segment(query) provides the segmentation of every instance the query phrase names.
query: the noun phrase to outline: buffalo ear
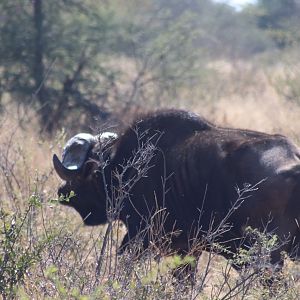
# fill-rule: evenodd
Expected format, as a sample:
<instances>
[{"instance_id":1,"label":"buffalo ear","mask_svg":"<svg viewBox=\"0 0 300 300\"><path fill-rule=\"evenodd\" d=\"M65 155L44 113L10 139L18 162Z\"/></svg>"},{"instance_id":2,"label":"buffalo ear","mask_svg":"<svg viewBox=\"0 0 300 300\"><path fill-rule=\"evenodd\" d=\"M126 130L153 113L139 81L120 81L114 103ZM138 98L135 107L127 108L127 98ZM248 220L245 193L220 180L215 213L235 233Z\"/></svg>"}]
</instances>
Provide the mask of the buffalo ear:
<instances>
[{"instance_id":1,"label":"buffalo ear","mask_svg":"<svg viewBox=\"0 0 300 300\"><path fill-rule=\"evenodd\" d=\"M81 173L82 177L86 179L93 174L96 169L97 171L98 165L98 163L94 160L87 160L82 167L82 169Z\"/></svg>"}]
</instances>

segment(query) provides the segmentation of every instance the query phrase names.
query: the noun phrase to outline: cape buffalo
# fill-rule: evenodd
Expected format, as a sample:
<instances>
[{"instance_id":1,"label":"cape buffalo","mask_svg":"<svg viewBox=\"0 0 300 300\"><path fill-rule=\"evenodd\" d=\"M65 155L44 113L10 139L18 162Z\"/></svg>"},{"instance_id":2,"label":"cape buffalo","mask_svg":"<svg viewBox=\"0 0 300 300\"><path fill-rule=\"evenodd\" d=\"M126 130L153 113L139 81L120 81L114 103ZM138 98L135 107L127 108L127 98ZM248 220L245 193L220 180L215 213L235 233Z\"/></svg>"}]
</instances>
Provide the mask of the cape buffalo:
<instances>
[{"instance_id":1,"label":"cape buffalo","mask_svg":"<svg viewBox=\"0 0 300 300\"><path fill-rule=\"evenodd\" d=\"M63 203L75 208L87 225L96 225L106 223L109 217L120 219L127 227L127 233L121 245L122 249L141 232L147 232L143 236L143 245L146 249L155 236L148 233L156 226L154 219L158 211L165 213L162 225L164 233L178 232L171 236L171 248L180 253L189 252L193 240L222 224L230 227L219 234L219 240L230 250L223 254L235 253L247 226L275 233L281 241L286 240L280 247L271 253L271 263L282 265L281 250L291 253L293 247L299 243L300 187L300 152L298 147L284 136L268 134L254 131L219 127L192 113L179 110L166 110L148 114L138 118L127 128L118 133L103 133L97 136L81 133L69 140L64 150L61 162L55 154L53 160L55 171L66 182L58 191L59 195L68 196L72 190L75 195ZM241 196L238 205L234 206L238 197L237 189L243 190L246 186L252 191L247 197ZM118 214L111 216L111 208L118 199Z\"/></svg>"}]
</instances>

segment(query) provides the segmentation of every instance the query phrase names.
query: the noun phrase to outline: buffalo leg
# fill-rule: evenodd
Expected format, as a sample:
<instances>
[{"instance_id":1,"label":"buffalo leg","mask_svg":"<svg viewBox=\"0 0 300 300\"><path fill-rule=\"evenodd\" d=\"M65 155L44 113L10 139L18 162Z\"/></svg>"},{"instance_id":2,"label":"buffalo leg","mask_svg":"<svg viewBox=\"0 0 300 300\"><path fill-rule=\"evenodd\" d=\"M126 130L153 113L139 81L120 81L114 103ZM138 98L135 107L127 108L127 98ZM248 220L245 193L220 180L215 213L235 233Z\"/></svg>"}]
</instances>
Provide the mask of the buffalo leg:
<instances>
[{"instance_id":1,"label":"buffalo leg","mask_svg":"<svg viewBox=\"0 0 300 300\"><path fill-rule=\"evenodd\" d=\"M141 254L143 250L147 249L149 245L149 243L148 234L144 231L146 230L138 230L140 231L131 232L133 231L128 231L125 235L120 246L118 250L118 254L123 254L126 250L132 246L132 249L137 252L137 255Z\"/></svg>"}]
</instances>

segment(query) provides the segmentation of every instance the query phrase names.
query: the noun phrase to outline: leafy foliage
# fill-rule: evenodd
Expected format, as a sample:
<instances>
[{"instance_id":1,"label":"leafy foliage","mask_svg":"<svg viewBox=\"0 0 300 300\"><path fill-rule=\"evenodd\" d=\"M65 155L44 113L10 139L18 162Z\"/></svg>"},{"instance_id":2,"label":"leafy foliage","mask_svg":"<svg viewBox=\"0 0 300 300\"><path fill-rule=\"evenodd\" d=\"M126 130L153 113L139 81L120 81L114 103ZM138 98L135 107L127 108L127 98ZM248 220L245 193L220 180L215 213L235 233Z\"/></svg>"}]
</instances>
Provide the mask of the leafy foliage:
<instances>
[{"instance_id":1,"label":"leafy foliage","mask_svg":"<svg viewBox=\"0 0 300 300\"><path fill-rule=\"evenodd\" d=\"M259 27L266 31L269 36L273 39L279 48L283 48L294 44L299 42L299 36L298 29L300 17L300 6L298 1L294 0L290 0L286 1L282 0L273 0L269 1L265 0L259 0L256 10L257 18L257 23Z\"/></svg>"},{"instance_id":2,"label":"leafy foliage","mask_svg":"<svg viewBox=\"0 0 300 300\"><path fill-rule=\"evenodd\" d=\"M0 234L0 294L4 296L4 298L13 296L17 285L23 281L30 267L41 259L42 252L47 244L51 242L51 238L45 238L39 237L38 241L32 236L28 235L28 227L26 232L26 224L32 216L33 212L39 205L36 197L31 197L30 203L26 212L19 216L15 214L10 215L5 212L1 206L0 210L0 223L1 227Z\"/></svg>"}]
</instances>

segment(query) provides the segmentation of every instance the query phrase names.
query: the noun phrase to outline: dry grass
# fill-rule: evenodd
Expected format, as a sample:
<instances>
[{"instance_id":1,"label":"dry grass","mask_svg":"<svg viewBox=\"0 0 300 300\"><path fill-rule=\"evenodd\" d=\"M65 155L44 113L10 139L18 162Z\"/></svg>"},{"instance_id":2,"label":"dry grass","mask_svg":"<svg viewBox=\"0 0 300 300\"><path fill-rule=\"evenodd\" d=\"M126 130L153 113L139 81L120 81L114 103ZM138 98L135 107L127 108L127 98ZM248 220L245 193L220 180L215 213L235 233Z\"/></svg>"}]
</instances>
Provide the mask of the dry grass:
<instances>
[{"instance_id":1,"label":"dry grass","mask_svg":"<svg viewBox=\"0 0 300 300\"><path fill-rule=\"evenodd\" d=\"M217 71L218 76L214 80L209 86L209 90L192 91L194 95L190 95L191 101L179 103L181 107L192 110L204 116L220 125L241 128L253 129L270 133L281 133L293 138L298 138L300 131L300 125L299 121L300 107L296 101L289 101L281 92L278 88L278 84L288 84L285 80L282 68L273 68L271 69L243 62L236 62L232 64L217 61L209 66ZM204 93L204 97L200 96Z\"/></svg>"}]
</instances>

